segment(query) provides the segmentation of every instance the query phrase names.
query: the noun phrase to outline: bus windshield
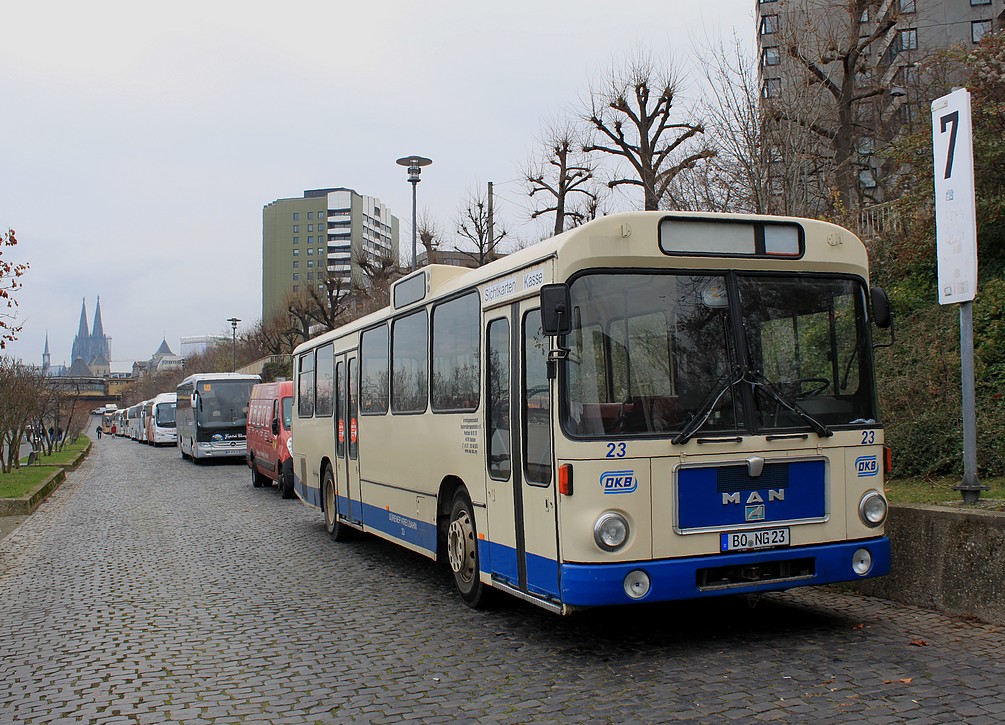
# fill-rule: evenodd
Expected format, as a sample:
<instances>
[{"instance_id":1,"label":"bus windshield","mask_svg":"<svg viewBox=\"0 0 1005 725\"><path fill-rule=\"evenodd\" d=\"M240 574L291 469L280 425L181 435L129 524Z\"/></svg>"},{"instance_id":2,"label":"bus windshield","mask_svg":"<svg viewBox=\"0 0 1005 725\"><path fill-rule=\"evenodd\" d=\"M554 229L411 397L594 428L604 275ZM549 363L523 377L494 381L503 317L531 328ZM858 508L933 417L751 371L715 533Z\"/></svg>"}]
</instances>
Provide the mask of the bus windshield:
<instances>
[{"instance_id":1,"label":"bus windshield","mask_svg":"<svg viewBox=\"0 0 1005 725\"><path fill-rule=\"evenodd\" d=\"M176 423L176 403L159 403L156 407L156 412L155 417L157 426L162 427L175 427Z\"/></svg>"},{"instance_id":2,"label":"bus windshield","mask_svg":"<svg viewBox=\"0 0 1005 725\"><path fill-rule=\"evenodd\" d=\"M197 384L198 402L198 424L206 428L228 428L246 426L249 401L254 380L217 380L215 381L202 381Z\"/></svg>"},{"instance_id":3,"label":"bus windshield","mask_svg":"<svg viewBox=\"0 0 1005 725\"><path fill-rule=\"evenodd\" d=\"M752 432L875 424L876 412L863 283L855 279L806 275L775 275L747 273L688 274L655 272L642 274L593 274L578 278L572 285L573 331L566 339L569 355L564 390L564 426L570 435L584 437L665 434L700 428L703 432Z\"/></svg>"}]
</instances>

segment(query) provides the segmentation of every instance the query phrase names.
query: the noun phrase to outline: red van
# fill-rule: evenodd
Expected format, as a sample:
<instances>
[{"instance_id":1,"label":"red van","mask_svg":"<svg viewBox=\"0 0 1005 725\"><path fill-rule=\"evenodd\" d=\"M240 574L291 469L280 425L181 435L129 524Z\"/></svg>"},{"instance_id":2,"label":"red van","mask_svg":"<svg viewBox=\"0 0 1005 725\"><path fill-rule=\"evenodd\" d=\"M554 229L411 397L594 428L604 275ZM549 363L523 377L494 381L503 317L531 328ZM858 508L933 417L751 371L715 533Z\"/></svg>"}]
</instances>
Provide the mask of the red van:
<instances>
[{"instance_id":1,"label":"red van","mask_svg":"<svg viewBox=\"0 0 1005 725\"><path fill-rule=\"evenodd\" d=\"M293 381L278 382L257 384L252 387L247 420L247 461L252 473L252 482L255 487L269 486L272 481L276 482L284 498L293 498L294 486L292 459L291 423L293 402Z\"/></svg>"}]
</instances>

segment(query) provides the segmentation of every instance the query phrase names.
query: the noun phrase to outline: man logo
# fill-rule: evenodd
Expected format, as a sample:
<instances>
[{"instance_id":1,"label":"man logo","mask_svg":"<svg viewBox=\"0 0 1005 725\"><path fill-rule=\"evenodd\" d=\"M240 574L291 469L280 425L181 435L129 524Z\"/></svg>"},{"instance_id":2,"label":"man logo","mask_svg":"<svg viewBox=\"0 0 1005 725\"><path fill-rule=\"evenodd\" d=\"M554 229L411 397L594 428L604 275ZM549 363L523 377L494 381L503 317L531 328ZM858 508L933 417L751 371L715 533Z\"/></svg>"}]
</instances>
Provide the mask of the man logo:
<instances>
[{"instance_id":1,"label":"man logo","mask_svg":"<svg viewBox=\"0 0 1005 725\"><path fill-rule=\"evenodd\" d=\"M761 521L765 520L765 508L764 504L745 506L745 520L748 522Z\"/></svg>"},{"instance_id":2,"label":"man logo","mask_svg":"<svg viewBox=\"0 0 1005 725\"><path fill-rule=\"evenodd\" d=\"M879 472L878 459L876 455L870 456L861 456L856 459L855 464L858 477L868 477L877 476Z\"/></svg>"},{"instance_id":3,"label":"man logo","mask_svg":"<svg viewBox=\"0 0 1005 725\"><path fill-rule=\"evenodd\" d=\"M604 494L618 494L634 492L637 488L638 482L633 470L626 471L613 471L601 473L600 481Z\"/></svg>"}]
</instances>

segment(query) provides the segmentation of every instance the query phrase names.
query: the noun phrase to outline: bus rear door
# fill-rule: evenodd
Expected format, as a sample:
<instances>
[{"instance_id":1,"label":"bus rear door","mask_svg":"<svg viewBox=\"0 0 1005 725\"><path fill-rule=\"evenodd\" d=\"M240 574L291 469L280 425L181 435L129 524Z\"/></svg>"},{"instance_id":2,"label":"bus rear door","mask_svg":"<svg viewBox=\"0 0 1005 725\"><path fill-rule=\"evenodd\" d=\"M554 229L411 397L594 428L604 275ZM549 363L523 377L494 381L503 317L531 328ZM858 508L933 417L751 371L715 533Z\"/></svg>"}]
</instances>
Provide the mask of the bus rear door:
<instances>
[{"instance_id":1,"label":"bus rear door","mask_svg":"<svg viewBox=\"0 0 1005 725\"><path fill-rule=\"evenodd\" d=\"M337 356L336 369L337 404L335 420L336 464L337 509L339 517L354 524L362 523L362 511L360 497L358 414L358 388L359 372L356 350Z\"/></svg>"}]
</instances>

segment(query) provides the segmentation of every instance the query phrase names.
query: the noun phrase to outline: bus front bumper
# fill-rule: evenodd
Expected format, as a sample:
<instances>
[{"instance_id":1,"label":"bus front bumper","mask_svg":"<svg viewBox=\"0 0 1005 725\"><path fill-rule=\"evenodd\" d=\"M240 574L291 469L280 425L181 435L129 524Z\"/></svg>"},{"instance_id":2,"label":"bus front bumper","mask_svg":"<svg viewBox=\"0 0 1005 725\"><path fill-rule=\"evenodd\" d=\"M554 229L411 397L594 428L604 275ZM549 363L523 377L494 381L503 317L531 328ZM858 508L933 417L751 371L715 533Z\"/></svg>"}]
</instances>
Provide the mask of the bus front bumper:
<instances>
[{"instance_id":1,"label":"bus front bumper","mask_svg":"<svg viewBox=\"0 0 1005 725\"><path fill-rule=\"evenodd\" d=\"M247 449L245 441L231 443L227 442L213 444L215 443L197 442L195 449L195 455L199 458L213 458L236 457L246 458L247 454Z\"/></svg>"},{"instance_id":2,"label":"bus front bumper","mask_svg":"<svg viewBox=\"0 0 1005 725\"><path fill-rule=\"evenodd\" d=\"M667 601L726 595L771 592L801 586L853 581L885 575L890 571L890 539L884 537L828 544L739 553L653 561L610 564L561 564L561 602L574 607L586 607ZM643 596L633 597L628 595L629 583L649 581L649 589ZM863 549L871 558L871 567L863 574L856 572L855 565L862 571Z\"/></svg>"}]
</instances>

